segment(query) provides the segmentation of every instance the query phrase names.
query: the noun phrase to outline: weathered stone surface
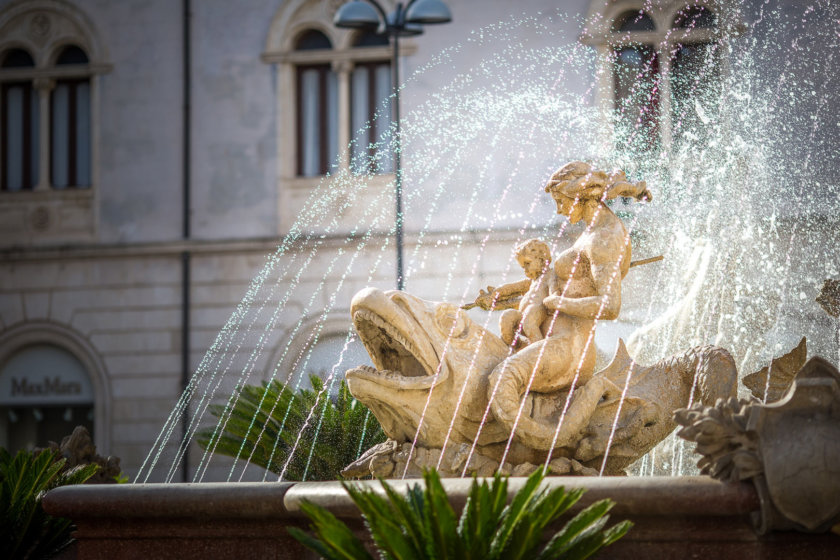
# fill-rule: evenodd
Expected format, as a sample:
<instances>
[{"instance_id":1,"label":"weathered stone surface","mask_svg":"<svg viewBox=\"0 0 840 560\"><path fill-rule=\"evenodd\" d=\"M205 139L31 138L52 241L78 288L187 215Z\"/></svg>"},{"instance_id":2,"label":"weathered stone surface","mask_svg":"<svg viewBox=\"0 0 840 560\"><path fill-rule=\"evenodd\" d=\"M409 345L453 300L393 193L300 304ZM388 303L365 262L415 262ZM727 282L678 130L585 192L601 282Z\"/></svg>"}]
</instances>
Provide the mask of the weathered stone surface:
<instances>
[{"instance_id":1,"label":"weathered stone surface","mask_svg":"<svg viewBox=\"0 0 840 560\"><path fill-rule=\"evenodd\" d=\"M231 484L203 483L199 484L135 484L62 487L48 493L43 500L45 510L52 515L71 518L76 525L77 555L78 559L179 559L246 558L299 559L316 557L287 534L287 526L307 527L306 519L299 513L289 513L282 499L292 484L286 483L249 483Z\"/></svg>"},{"instance_id":2,"label":"weathered stone surface","mask_svg":"<svg viewBox=\"0 0 840 560\"><path fill-rule=\"evenodd\" d=\"M80 560L173 558L203 560L230 558L302 559L316 557L286 533L287 526L306 527L310 524L299 509L303 499L326 507L364 540L366 533L359 512L338 482L312 483L167 484L68 486L47 493L42 503L49 514L72 518L76 526L77 556ZM805 535L794 533L775 533L759 538L750 526L750 515L761 507L755 487L746 483L724 483L704 477L553 477L546 479L546 485L588 489L570 515L600 499L609 498L617 502L611 513L614 519L629 519L635 524L631 531L601 555L605 558L635 560L642 558L681 560L688 558L754 558L786 560L828 558L836 555L837 537L833 535ZM451 505L458 511L464 506L471 479L443 479ZM519 490L525 479L509 480L509 496ZM418 481L395 481L391 483L399 492ZM365 481L374 491L382 492L378 482ZM559 530L566 518L551 529Z\"/></svg>"},{"instance_id":3,"label":"weathered stone surface","mask_svg":"<svg viewBox=\"0 0 840 560\"><path fill-rule=\"evenodd\" d=\"M761 514L755 518L758 530L763 533L775 529L794 529L819 532L826 531L840 521L840 372L826 360L817 357L809 360L798 372L791 388L780 400L767 404L756 401L720 401L713 407L695 406L677 413L677 421L684 426L679 435L698 444L697 451L703 456L698 463L703 472L724 480L753 480L761 500Z\"/></svg>"}]
</instances>

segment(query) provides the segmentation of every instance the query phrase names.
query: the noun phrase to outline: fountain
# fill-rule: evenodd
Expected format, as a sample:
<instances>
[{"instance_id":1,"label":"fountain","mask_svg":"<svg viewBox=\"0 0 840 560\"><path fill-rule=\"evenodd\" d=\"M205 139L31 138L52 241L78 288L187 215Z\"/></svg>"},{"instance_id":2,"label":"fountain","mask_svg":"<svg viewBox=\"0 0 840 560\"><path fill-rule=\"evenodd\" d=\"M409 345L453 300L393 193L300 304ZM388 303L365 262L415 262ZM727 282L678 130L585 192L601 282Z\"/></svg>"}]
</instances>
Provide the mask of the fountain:
<instances>
[{"instance_id":1,"label":"fountain","mask_svg":"<svg viewBox=\"0 0 840 560\"><path fill-rule=\"evenodd\" d=\"M809 288L838 275L838 244L827 243L836 227L837 189L821 170L838 168L826 112L837 89L807 70L810 35L791 47L772 82L754 68L757 57L776 55L774 29L792 23L767 10L750 30L726 44L729 68L714 96L725 92L726 104L698 95L695 104L676 107L673 143L666 149L651 145L642 127L618 128L618 145L589 101L595 91L596 60L585 46L532 50L517 32L548 36L562 17L541 15L477 31L463 49L488 51L485 62L454 78L432 99L416 102L404 125L406 199L407 231L412 231L405 284L420 297L363 286L385 283L389 193L364 176L347 173L327 178L259 275L204 359L161 432L134 485L115 488L61 488L44 500L51 512L72 517L79 526L79 557L198 557L253 554L302 558L305 553L285 535L284 526L306 526L298 505L303 498L320 503L362 527L338 483L200 483L217 471L229 482L271 476L238 459L219 463L212 445L193 458L193 484L148 484L157 480L171 482L214 403L236 406L236 386L257 378L278 379L297 389L304 382L307 365L333 311L351 300L355 329L348 328L340 351L326 377L325 392L338 382L357 336L367 346L376 367L354 368L348 377L352 391L371 408L392 440L360 457L346 472L405 478L430 465L459 478L445 482L456 504L468 486L462 475L503 470L519 475L544 462L561 474L615 474L625 469L636 477L556 477L550 484L589 488L582 505L606 496L617 501L616 515L631 518L637 526L609 552L616 557L757 556L822 556L834 550L833 536L772 531L786 529L824 530L838 520L831 501L810 519L797 509L796 495L836 497L832 422L837 423L837 372L829 362L796 360L791 391L774 403L769 390L782 368L774 360L806 334L815 352L834 359L838 349L832 322L813 305ZM576 330L557 325L574 349L553 345L553 308L540 339L513 349L494 333L496 315L464 306L504 300L487 282L510 284L514 276L512 247L531 237L543 238L550 247L562 299L586 299L587 289L602 296L594 312L577 309ZM586 227L611 216L622 224L605 261L576 243L594 236ZM834 37L836 9L819 3L804 14L816 37ZM678 422L707 456L702 468L726 482L695 476L692 450L670 433ZM564 167L547 183L555 203L570 219L558 226L546 220L553 210L542 186L560 162L583 159L596 165ZM716 398L748 394L743 375L772 364L751 388L765 403L714 402ZM458 49L447 51L411 80L457 65ZM799 470L809 473L810 487L795 485L794 499L778 492ZM630 270L630 247L637 256L664 255L664 262ZM305 280L315 263L339 279L328 286L325 271L314 289ZM279 325L289 325L269 365L264 361ZM570 248L576 255L565 275L556 270ZM567 191L574 182L582 189L601 187L595 197ZM603 292L591 269L606 261ZM420 271L439 270L438 282L423 282ZM813 438L783 427L818 428ZM320 426L320 409L313 407L306 421ZM561 370L540 371L545 356ZM229 418L223 416L209 428L223 431ZM806 116L796 108L800 101L814 107ZM652 204L631 204L622 198L650 199ZM621 289L620 316L611 298ZM806 464L778 460L794 453ZM507 79L513 65L524 79ZM184 412L186 437L178 440ZM696 406L672 419L675 409Z\"/></svg>"}]
</instances>

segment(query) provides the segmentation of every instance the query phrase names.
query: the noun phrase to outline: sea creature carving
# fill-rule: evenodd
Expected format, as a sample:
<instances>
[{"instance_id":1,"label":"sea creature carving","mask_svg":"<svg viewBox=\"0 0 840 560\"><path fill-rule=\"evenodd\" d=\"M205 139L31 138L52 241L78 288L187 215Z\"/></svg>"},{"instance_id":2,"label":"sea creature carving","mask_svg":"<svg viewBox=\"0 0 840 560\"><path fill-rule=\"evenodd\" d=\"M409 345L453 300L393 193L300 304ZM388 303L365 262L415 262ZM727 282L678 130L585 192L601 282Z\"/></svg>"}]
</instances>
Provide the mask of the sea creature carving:
<instances>
[{"instance_id":1,"label":"sea creature carving","mask_svg":"<svg viewBox=\"0 0 840 560\"><path fill-rule=\"evenodd\" d=\"M443 475L482 474L500 471L523 475L550 459L549 465L556 474L623 474L623 469L646 453L676 427L672 412L698 401L707 405L735 394L737 376L734 362L726 350L710 346L697 348L647 367L634 362L620 343L612 362L573 392L567 408L568 388L548 393L528 392L521 414L556 438L533 445L499 421L489 406L492 392L491 373L509 354L509 347L497 336L478 325L454 305L426 301L406 293L366 288L353 297L351 311L356 329L376 367L363 366L349 370L346 375L350 392L373 412L390 440L366 453L344 471L345 476L414 476L426 467L438 467Z\"/></svg>"},{"instance_id":2,"label":"sea creature carving","mask_svg":"<svg viewBox=\"0 0 840 560\"><path fill-rule=\"evenodd\" d=\"M750 391L755 399L765 402L773 402L777 401L786 394L793 382L795 376L805 363L807 356L807 341L804 336L795 348L783 356L772 359L769 365L756 372L744 376L743 383Z\"/></svg>"}]
</instances>

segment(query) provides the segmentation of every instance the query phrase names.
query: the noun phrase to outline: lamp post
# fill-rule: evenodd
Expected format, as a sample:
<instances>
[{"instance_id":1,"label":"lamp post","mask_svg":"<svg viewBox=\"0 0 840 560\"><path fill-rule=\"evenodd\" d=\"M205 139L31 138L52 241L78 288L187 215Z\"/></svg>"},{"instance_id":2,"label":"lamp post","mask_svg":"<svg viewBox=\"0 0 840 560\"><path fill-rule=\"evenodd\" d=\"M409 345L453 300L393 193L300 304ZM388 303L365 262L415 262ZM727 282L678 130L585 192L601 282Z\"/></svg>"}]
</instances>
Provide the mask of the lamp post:
<instances>
[{"instance_id":1,"label":"lamp post","mask_svg":"<svg viewBox=\"0 0 840 560\"><path fill-rule=\"evenodd\" d=\"M367 30L391 37L393 47L392 76L393 103L393 116L395 132L394 145L395 191L396 212L395 223L397 289L401 291L404 287L403 260L403 231L401 145L399 69L399 38L423 34L423 25L447 23L451 21L451 14L447 6L440 0L410 0L405 4L399 1L389 14L377 0L353 0L342 5L337 11L334 17L334 24L340 28Z\"/></svg>"}]
</instances>

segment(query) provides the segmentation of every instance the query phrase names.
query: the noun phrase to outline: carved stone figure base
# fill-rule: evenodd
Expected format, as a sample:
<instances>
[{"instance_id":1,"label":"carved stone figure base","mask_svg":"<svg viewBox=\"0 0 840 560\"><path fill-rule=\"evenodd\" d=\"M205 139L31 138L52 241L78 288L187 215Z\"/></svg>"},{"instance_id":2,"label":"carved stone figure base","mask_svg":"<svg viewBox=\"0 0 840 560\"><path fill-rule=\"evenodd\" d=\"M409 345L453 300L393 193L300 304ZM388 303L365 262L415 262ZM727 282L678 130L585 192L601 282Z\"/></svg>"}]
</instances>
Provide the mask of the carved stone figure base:
<instances>
[{"instance_id":1,"label":"carved stone figure base","mask_svg":"<svg viewBox=\"0 0 840 560\"><path fill-rule=\"evenodd\" d=\"M112 456L104 457L96 453L96 448L87 429L82 426L77 426L70 435L63 438L60 444L50 441L46 449L59 453L66 461L64 469L69 469L81 465L96 463L100 469L88 480L86 484L105 484L116 483L121 472L120 465L120 458Z\"/></svg>"},{"instance_id":2,"label":"carved stone figure base","mask_svg":"<svg viewBox=\"0 0 840 560\"><path fill-rule=\"evenodd\" d=\"M498 472L502 474L516 476L526 476L532 473L541 465L528 462L513 464L506 462L500 466L498 461L477 451L471 452L471 446L463 443L447 446L441 459L441 449L416 446L412 449L411 443L389 440L371 448L356 461L341 471L345 478L370 476L385 478L419 478L424 470L435 468L442 477L456 477L476 475L480 477L491 476ZM580 475L597 476L599 472L571 458L558 457L551 460L548 465L550 473L557 476L569 476Z\"/></svg>"},{"instance_id":3,"label":"carved stone figure base","mask_svg":"<svg viewBox=\"0 0 840 560\"><path fill-rule=\"evenodd\" d=\"M345 476L401 477L419 475L423 468L438 466L442 476L481 475L497 472L526 475L551 456L549 466L556 475L591 474L619 475L674 430L673 411L694 402L714 403L717 398L735 395L737 376L734 362L726 350L710 346L695 348L647 367L634 362L621 342L610 364L586 381L578 380L574 387L550 392L526 391L531 361L509 362L509 346L450 304L422 300L404 292L368 288L355 295L350 309L358 333L376 367L360 366L345 373L350 392L373 412L390 440L364 454L344 471ZM559 358L542 340L512 357L525 354L543 364ZM469 466L465 464L474 446Z\"/></svg>"}]
</instances>

